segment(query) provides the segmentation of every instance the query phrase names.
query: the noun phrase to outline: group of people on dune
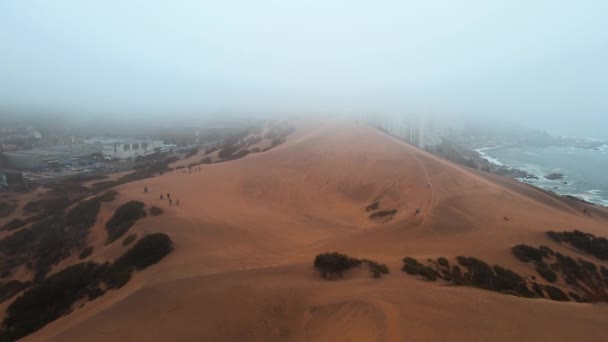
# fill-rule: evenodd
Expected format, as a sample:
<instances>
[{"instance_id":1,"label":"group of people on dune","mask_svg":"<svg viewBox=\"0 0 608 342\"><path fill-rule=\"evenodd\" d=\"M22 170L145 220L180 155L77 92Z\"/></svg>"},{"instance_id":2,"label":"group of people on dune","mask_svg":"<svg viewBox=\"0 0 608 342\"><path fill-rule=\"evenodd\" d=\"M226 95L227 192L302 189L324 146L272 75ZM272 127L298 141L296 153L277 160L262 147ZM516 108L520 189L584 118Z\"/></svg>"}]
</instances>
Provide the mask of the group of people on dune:
<instances>
[{"instance_id":1,"label":"group of people on dune","mask_svg":"<svg viewBox=\"0 0 608 342\"><path fill-rule=\"evenodd\" d=\"M173 200L171 197L170 193L168 193L167 192L166 197L168 200L170 206L174 205L173 204ZM161 192L160 196L159 196L161 201L164 200L165 197ZM148 193L148 188L146 185L144 188L144 193ZM180 202L178 198L175 202L175 204L176 206L180 204Z\"/></svg>"}]
</instances>

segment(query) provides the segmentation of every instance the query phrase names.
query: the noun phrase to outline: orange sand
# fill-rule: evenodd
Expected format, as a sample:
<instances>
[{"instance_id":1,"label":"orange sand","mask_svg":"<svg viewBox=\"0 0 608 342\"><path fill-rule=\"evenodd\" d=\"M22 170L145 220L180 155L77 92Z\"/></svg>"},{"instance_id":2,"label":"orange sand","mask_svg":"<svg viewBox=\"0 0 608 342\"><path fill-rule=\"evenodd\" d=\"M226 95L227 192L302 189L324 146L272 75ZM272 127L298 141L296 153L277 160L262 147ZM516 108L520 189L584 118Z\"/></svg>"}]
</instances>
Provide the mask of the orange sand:
<instances>
[{"instance_id":1,"label":"orange sand","mask_svg":"<svg viewBox=\"0 0 608 342\"><path fill-rule=\"evenodd\" d=\"M87 303L24 340L89 341L402 341L579 341L604 341L608 332L608 306L601 304L578 304L526 299L475 289L426 282L399 271L403 256L426 257L471 255L530 276L534 270L511 256L509 248L515 244L546 245L559 251L564 249L545 238L544 231L576 228L607 237L606 210L597 209L591 217L582 214L576 204L528 185L464 168L390 137L370 127L351 122L335 121L322 123L296 122L297 130L289 136L287 142L267 152L253 154L235 161L202 166L202 172L185 173L180 170L115 188L121 194L114 202L104 203L99 220L89 237L89 244L95 246L94 260L110 260L127 250L118 241L104 248L104 223L118 205L134 198L165 209L164 215L139 220L132 233L165 232L174 240L175 251L158 264L138 273L126 287ZM316 253L334 250L388 264L392 273L378 281L361 271L348 274L342 281L322 281L311 265ZM399 210L391 222L372 223L364 207L378 199L382 208ZM169 192L181 205L171 207L158 196ZM414 215L415 208L421 208L421 215Z\"/></svg>"}]
</instances>

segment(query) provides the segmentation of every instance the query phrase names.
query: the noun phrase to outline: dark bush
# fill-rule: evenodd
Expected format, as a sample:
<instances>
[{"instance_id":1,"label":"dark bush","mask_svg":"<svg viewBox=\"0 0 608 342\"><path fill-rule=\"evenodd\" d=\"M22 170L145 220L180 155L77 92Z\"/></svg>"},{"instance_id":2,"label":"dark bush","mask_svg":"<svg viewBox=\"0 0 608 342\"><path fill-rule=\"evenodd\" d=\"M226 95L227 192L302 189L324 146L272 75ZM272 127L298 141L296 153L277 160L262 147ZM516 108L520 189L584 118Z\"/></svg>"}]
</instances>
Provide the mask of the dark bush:
<instances>
[{"instance_id":1,"label":"dark bush","mask_svg":"<svg viewBox=\"0 0 608 342\"><path fill-rule=\"evenodd\" d=\"M122 244L123 246L127 246L136 240L137 236L137 234L129 234L128 236L123 239Z\"/></svg>"},{"instance_id":2,"label":"dark bush","mask_svg":"<svg viewBox=\"0 0 608 342\"><path fill-rule=\"evenodd\" d=\"M106 228L108 235L106 243L110 243L121 237L140 219L147 215L144 209L144 203L137 201L130 201L117 208L113 216L108 221L106 224Z\"/></svg>"},{"instance_id":3,"label":"dark bush","mask_svg":"<svg viewBox=\"0 0 608 342\"><path fill-rule=\"evenodd\" d=\"M437 260L437 263L441 266L445 267L449 267L449 263L447 259L443 257L439 257Z\"/></svg>"},{"instance_id":4,"label":"dark bush","mask_svg":"<svg viewBox=\"0 0 608 342\"><path fill-rule=\"evenodd\" d=\"M3 226L2 227L0 230L5 231L9 231L17 229L25 225L27 222L19 218L15 218L10 221Z\"/></svg>"},{"instance_id":5,"label":"dark bush","mask_svg":"<svg viewBox=\"0 0 608 342\"><path fill-rule=\"evenodd\" d=\"M82 250L82 251L79 255L79 259L85 259L91 255L94 249L94 247L90 246L86 248Z\"/></svg>"},{"instance_id":6,"label":"dark bush","mask_svg":"<svg viewBox=\"0 0 608 342\"><path fill-rule=\"evenodd\" d=\"M0 202L0 218L2 218L6 217L12 213L16 208L16 203L12 202Z\"/></svg>"},{"instance_id":7,"label":"dark bush","mask_svg":"<svg viewBox=\"0 0 608 342\"><path fill-rule=\"evenodd\" d=\"M15 340L25 336L43 327L47 324L67 313L71 310L71 306L75 301L84 297L87 293L87 289L98 282L100 275L100 268L98 264L90 262L75 265L67 268L51 276L44 281L30 288L21 296L8 306L3 324L4 330L1 337L5 340Z\"/></svg>"},{"instance_id":8,"label":"dark bush","mask_svg":"<svg viewBox=\"0 0 608 342\"><path fill-rule=\"evenodd\" d=\"M389 271L388 267L384 264L380 264L374 261L367 259L363 259L362 262L367 264L374 278L379 278L383 275L389 274L390 271Z\"/></svg>"},{"instance_id":9,"label":"dark bush","mask_svg":"<svg viewBox=\"0 0 608 342\"><path fill-rule=\"evenodd\" d=\"M152 234L143 238L132 248L111 264L107 263L102 265L92 262L76 264L58 272L40 281L28 289L7 308L2 330L0 334L0 340L12 341L25 336L43 327L54 320L70 312L73 303L87 297L92 300L102 295L106 292L99 287L102 282L106 284L108 288L119 288L123 286L130 280L133 270L142 269L157 262L172 250L171 240L165 234ZM4 292L8 295L29 284L21 284L13 283L5 288L0 284L0 297Z\"/></svg>"},{"instance_id":10,"label":"dark bush","mask_svg":"<svg viewBox=\"0 0 608 342\"><path fill-rule=\"evenodd\" d=\"M542 262L544 258L549 256L547 251L543 249L531 247L526 245L521 244L516 246L512 247L512 252L520 261L525 262Z\"/></svg>"},{"instance_id":11,"label":"dark bush","mask_svg":"<svg viewBox=\"0 0 608 342\"><path fill-rule=\"evenodd\" d=\"M154 233L143 237L129 250L114 262L114 265L119 268L128 268L133 267L138 270L144 269L149 266L158 262L173 250L172 240L166 234L158 233Z\"/></svg>"},{"instance_id":12,"label":"dark bush","mask_svg":"<svg viewBox=\"0 0 608 342\"><path fill-rule=\"evenodd\" d=\"M557 274L551 270L547 264L543 262L536 264L535 268L538 274L543 278L548 281L552 283L556 281L557 279Z\"/></svg>"},{"instance_id":13,"label":"dark bush","mask_svg":"<svg viewBox=\"0 0 608 342\"><path fill-rule=\"evenodd\" d=\"M0 303L2 303L8 299L12 298L13 296L22 291L31 285L31 282L26 282L24 283L17 280L11 280L4 283L0 283Z\"/></svg>"},{"instance_id":14,"label":"dark bush","mask_svg":"<svg viewBox=\"0 0 608 342\"><path fill-rule=\"evenodd\" d=\"M118 194L118 192L114 190L109 190L100 195L97 197L100 201L105 202L109 202L114 201Z\"/></svg>"},{"instance_id":15,"label":"dark bush","mask_svg":"<svg viewBox=\"0 0 608 342\"><path fill-rule=\"evenodd\" d=\"M544 289L550 299L557 301L570 301L569 297L560 288L553 286L549 285L544 287Z\"/></svg>"},{"instance_id":16,"label":"dark bush","mask_svg":"<svg viewBox=\"0 0 608 342\"><path fill-rule=\"evenodd\" d=\"M379 209L379 201L376 201L366 206L366 211L374 211L378 209Z\"/></svg>"},{"instance_id":17,"label":"dark bush","mask_svg":"<svg viewBox=\"0 0 608 342\"><path fill-rule=\"evenodd\" d=\"M397 213L397 211L396 209L393 209L389 210L382 210L375 212L370 215L369 216L370 219L376 219L388 217L389 218L393 216L393 215Z\"/></svg>"},{"instance_id":18,"label":"dark bush","mask_svg":"<svg viewBox=\"0 0 608 342\"><path fill-rule=\"evenodd\" d=\"M332 279L337 278L342 276L344 272L352 268L357 267L361 264L361 260L354 258L348 256L337 252L330 253L326 253L320 254L315 257L314 263L314 267L319 270L324 278L328 279Z\"/></svg>"},{"instance_id":19,"label":"dark bush","mask_svg":"<svg viewBox=\"0 0 608 342\"><path fill-rule=\"evenodd\" d=\"M101 206L100 201L96 198L88 200L79 203L69 210L66 216L66 224L71 227L86 234L91 227L96 223L98 214Z\"/></svg>"},{"instance_id":20,"label":"dark bush","mask_svg":"<svg viewBox=\"0 0 608 342\"><path fill-rule=\"evenodd\" d=\"M206 157L202 159L201 162L203 164L210 164L212 163L212 159L210 157Z\"/></svg>"},{"instance_id":21,"label":"dark bush","mask_svg":"<svg viewBox=\"0 0 608 342\"><path fill-rule=\"evenodd\" d=\"M158 216L163 214L163 210L162 209L155 206L152 206L149 210L149 214L152 216Z\"/></svg>"},{"instance_id":22,"label":"dark bush","mask_svg":"<svg viewBox=\"0 0 608 342\"><path fill-rule=\"evenodd\" d=\"M557 242L565 242L580 250L598 258L602 260L608 260L608 239L601 237L596 237L591 234L582 232L577 230L567 231L559 233L551 231L546 234Z\"/></svg>"},{"instance_id":23,"label":"dark bush","mask_svg":"<svg viewBox=\"0 0 608 342\"><path fill-rule=\"evenodd\" d=\"M406 257L402 259L404 264L401 270L407 273L413 275L420 275L431 281L435 281L439 277L439 273L431 267L424 265L420 263L415 259L410 257Z\"/></svg>"}]
</instances>

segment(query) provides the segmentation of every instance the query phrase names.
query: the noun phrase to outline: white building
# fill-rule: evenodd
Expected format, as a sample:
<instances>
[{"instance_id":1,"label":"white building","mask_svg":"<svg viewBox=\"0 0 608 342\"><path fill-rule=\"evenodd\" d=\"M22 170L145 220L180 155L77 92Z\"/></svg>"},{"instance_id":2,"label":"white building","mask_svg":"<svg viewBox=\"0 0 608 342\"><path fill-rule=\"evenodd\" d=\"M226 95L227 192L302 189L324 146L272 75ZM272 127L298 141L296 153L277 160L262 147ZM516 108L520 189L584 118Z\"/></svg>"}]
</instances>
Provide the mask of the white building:
<instances>
[{"instance_id":1,"label":"white building","mask_svg":"<svg viewBox=\"0 0 608 342\"><path fill-rule=\"evenodd\" d=\"M101 137L93 137L83 141L87 144L95 145L101 148L101 151L105 159L126 159L149 155L158 152L163 152L172 148L174 145L166 145L160 140L153 140L146 137L142 138L123 138Z\"/></svg>"},{"instance_id":2,"label":"white building","mask_svg":"<svg viewBox=\"0 0 608 342\"><path fill-rule=\"evenodd\" d=\"M390 134L421 148L430 148L439 145L442 141L442 137L441 130L431 121L419 116L413 115L394 115L385 117L381 123L382 128Z\"/></svg>"}]
</instances>

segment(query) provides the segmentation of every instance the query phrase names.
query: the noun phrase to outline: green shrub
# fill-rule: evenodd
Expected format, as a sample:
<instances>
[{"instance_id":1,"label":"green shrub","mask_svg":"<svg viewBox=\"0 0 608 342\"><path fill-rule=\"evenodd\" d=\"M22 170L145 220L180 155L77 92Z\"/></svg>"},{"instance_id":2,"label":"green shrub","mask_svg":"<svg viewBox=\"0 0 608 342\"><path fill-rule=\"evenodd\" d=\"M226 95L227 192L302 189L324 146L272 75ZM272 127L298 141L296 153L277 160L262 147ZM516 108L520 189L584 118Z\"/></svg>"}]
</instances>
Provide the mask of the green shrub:
<instances>
[{"instance_id":1,"label":"green shrub","mask_svg":"<svg viewBox=\"0 0 608 342\"><path fill-rule=\"evenodd\" d=\"M343 272L355 267L357 267L361 264L361 260L347 256L347 255L336 252L326 253L320 254L316 256L313 264L315 268L319 270L324 278L328 279L332 279L340 277L343 275Z\"/></svg>"},{"instance_id":2,"label":"green shrub","mask_svg":"<svg viewBox=\"0 0 608 342\"><path fill-rule=\"evenodd\" d=\"M123 239L122 244L124 246L126 246L130 244L136 240L137 236L137 234L131 234L129 235Z\"/></svg>"},{"instance_id":3,"label":"green shrub","mask_svg":"<svg viewBox=\"0 0 608 342\"><path fill-rule=\"evenodd\" d=\"M106 224L106 229L108 236L106 243L110 243L121 237L140 219L148 215L144 209L144 203L137 201L130 201L117 208L113 216L108 221Z\"/></svg>"},{"instance_id":4,"label":"green shrub","mask_svg":"<svg viewBox=\"0 0 608 342\"><path fill-rule=\"evenodd\" d=\"M449 263L447 259L443 257L439 257L437 260L437 263L441 266L445 267L449 267Z\"/></svg>"}]
</instances>

